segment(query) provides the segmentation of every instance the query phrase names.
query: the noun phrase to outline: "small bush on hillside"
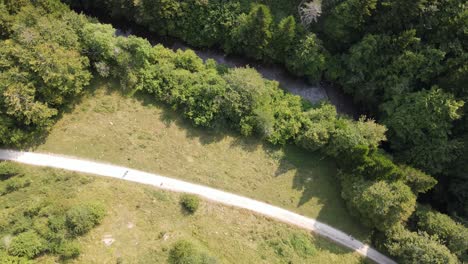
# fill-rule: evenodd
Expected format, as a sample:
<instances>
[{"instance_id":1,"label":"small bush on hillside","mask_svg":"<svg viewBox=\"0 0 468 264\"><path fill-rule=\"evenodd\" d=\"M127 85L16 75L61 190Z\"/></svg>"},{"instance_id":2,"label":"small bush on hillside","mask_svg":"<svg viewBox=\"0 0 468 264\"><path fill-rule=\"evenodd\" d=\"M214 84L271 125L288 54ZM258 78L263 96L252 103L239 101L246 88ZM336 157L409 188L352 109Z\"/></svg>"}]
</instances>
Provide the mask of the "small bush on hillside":
<instances>
[{"instance_id":1,"label":"small bush on hillside","mask_svg":"<svg viewBox=\"0 0 468 264\"><path fill-rule=\"evenodd\" d=\"M196 212L197 211L199 207L200 201L199 197L198 197L194 195L186 194L187 195L183 195L181 199L181 204L184 209L188 212L192 214Z\"/></svg>"},{"instance_id":2,"label":"small bush on hillside","mask_svg":"<svg viewBox=\"0 0 468 264\"><path fill-rule=\"evenodd\" d=\"M67 211L66 216L66 225L72 235L81 235L86 233L101 222L105 214L105 211L102 205L96 204L88 204L84 205L79 205L72 208Z\"/></svg>"},{"instance_id":3,"label":"small bush on hillside","mask_svg":"<svg viewBox=\"0 0 468 264\"><path fill-rule=\"evenodd\" d=\"M80 254L80 248L78 244L74 242L66 242L64 243L63 243L58 247L57 252L60 256L60 258L64 260L71 259L78 257Z\"/></svg>"},{"instance_id":4,"label":"small bush on hillside","mask_svg":"<svg viewBox=\"0 0 468 264\"><path fill-rule=\"evenodd\" d=\"M182 240L177 242L176 242L172 248L169 253L168 263L171 264L215 264L219 262L214 257L210 256L206 253L197 248L194 244L188 241Z\"/></svg>"},{"instance_id":5,"label":"small bush on hillside","mask_svg":"<svg viewBox=\"0 0 468 264\"><path fill-rule=\"evenodd\" d=\"M4 252L0 251L0 263L5 264L32 264L33 262L23 257L13 256L8 255Z\"/></svg>"},{"instance_id":6,"label":"small bush on hillside","mask_svg":"<svg viewBox=\"0 0 468 264\"><path fill-rule=\"evenodd\" d=\"M47 249L44 241L36 232L32 231L29 231L22 233L12 239L11 243L8 249L9 254L14 255L12 256L26 257L31 259L35 257L43 252Z\"/></svg>"},{"instance_id":7,"label":"small bush on hillside","mask_svg":"<svg viewBox=\"0 0 468 264\"><path fill-rule=\"evenodd\" d=\"M5 186L3 190L2 191L3 194L6 194L14 192L18 190L26 187L30 185L32 180L19 177L15 177L5 181Z\"/></svg>"},{"instance_id":8,"label":"small bush on hillside","mask_svg":"<svg viewBox=\"0 0 468 264\"><path fill-rule=\"evenodd\" d=\"M0 162L0 180L4 180L8 179L13 176L18 175L20 172L19 168L16 165L16 164L9 162Z\"/></svg>"},{"instance_id":9,"label":"small bush on hillside","mask_svg":"<svg viewBox=\"0 0 468 264\"><path fill-rule=\"evenodd\" d=\"M304 257L309 256L315 255L317 251L313 244L311 242L310 238L307 236L303 234L293 234L290 240L290 243L296 252L298 254Z\"/></svg>"}]
</instances>

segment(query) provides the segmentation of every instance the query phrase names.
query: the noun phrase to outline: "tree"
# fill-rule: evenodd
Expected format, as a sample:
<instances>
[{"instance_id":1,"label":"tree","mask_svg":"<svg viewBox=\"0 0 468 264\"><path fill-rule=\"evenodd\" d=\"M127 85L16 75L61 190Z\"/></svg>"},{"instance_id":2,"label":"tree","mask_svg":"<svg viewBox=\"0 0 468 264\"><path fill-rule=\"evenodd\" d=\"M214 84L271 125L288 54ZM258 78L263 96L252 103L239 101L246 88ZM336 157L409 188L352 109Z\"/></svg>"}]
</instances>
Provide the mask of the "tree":
<instances>
[{"instance_id":1,"label":"tree","mask_svg":"<svg viewBox=\"0 0 468 264\"><path fill-rule=\"evenodd\" d=\"M457 258L443 245L434 237L429 236L427 233L418 233L412 232L406 229L401 225L397 225L386 232L387 241L383 244L391 255L397 257L401 263L416 264L430 264L434 263L447 264L454 264L458 263Z\"/></svg>"},{"instance_id":2,"label":"tree","mask_svg":"<svg viewBox=\"0 0 468 264\"><path fill-rule=\"evenodd\" d=\"M377 228L378 230L385 231L399 223L406 221L414 210L416 203L416 196L412 193L410 188L401 181L387 182L389 181L366 181L359 176L345 175L342 178L342 196L345 200L352 214L358 216L360 220L369 226Z\"/></svg>"},{"instance_id":3,"label":"tree","mask_svg":"<svg viewBox=\"0 0 468 264\"><path fill-rule=\"evenodd\" d=\"M377 0L346 0L348 1L343 1L332 9L324 19L324 32L330 39L338 43L349 44L359 39L360 34L363 30L363 25L369 18L376 7Z\"/></svg>"},{"instance_id":4,"label":"tree","mask_svg":"<svg viewBox=\"0 0 468 264\"><path fill-rule=\"evenodd\" d=\"M282 62L288 57L292 50L293 45L296 37L296 22L293 16L289 16L282 19L273 33L270 50L272 48L271 54L272 57L276 58L277 61Z\"/></svg>"},{"instance_id":5,"label":"tree","mask_svg":"<svg viewBox=\"0 0 468 264\"><path fill-rule=\"evenodd\" d=\"M383 101L390 100L393 96L402 95L416 90L421 83L429 83L441 70L441 63L445 55L443 51L430 47L423 47L421 41L416 35L416 31L411 30L395 35L381 35L368 34L359 42L355 44L349 49L348 53L342 56L342 65L344 70L337 80L342 84L345 91L352 94L356 100L365 104L368 109L376 111L378 107Z\"/></svg>"},{"instance_id":6,"label":"tree","mask_svg":"<svg viewBox=\"0 0 468 264\"><path fill-rule=\"evenodd\" d=\"M416 195L420 193L425 193L431 189L437 184L437 180L425 173L420 170L413 168L409 166L400 166L401 172L405 180L405 183L409 186L410 186L412 190Z\"/></svg>"},{"instance_id":7,"label":"tree","mask_svg":"<svg viewBox=\"0 0 468 264\"><path fill-rule=\"evenodd\" d=\"M251 10L248 15L241 14L238 19L237 26L232 29L231 36L232 44L228 45L228 49L238 52L244 52L249 56L256 59L263 59L268 46L272 37L271 26L273 20L269 8L264 5L258 4L252 6Z\"/></svg>"},{"instance_id":8,"label":"tree","mask_svg":"<svg viewBox=\"0 0 468 264\"><path fill-rule=\"evenodd\" d=\"M468 261L468 229L461 224L454 221L449 216L430 209L426 207L419 207L417 211L416 210L417 226L418 230L426 232L430 235L436 235L441 241L445 245L455 254L457 255L462 262Z\"/></svg>"},{"instance_id":9,"label":"tree","mask_svg":"<svg viewBox=\"0 0 468 264\"><path fill-rule=\"evenodd\" d=\"M335 127L335 121L337 118L337 114L336 109L333 105L326 103L322 103L318 107L309 109L304 115L304 121L303 130L296 139L296 144L310 151L315 151L323 149L329 142L330 138L334 131Z\"/></svg>"},{"instance_id":10,"label":"tree","mask_svg":"<svg viewBox=\"0 0 468 264\"><path fill-rule=\"evenodd\" d=\"M255 132L260 132L259 119L263 120L265 122L268 120L274 120L274 116L272 106L271 90L268 86L268 82L264 80L260 74L255 70L251 68L232 68L227 74L223 75L224 80L226 81L227 87L224 103L225 115L240 132L244 135L249 135Z\"/></svg>"},{"instance_id":11,"label":"tree","mask_svg":"<svg viewBox=\"0 0 468 264\"><path fill-rule=\"evenodd\" d=\"M390 145L397 153L398 158L426 171L433 174L441 172L450 162L454 160L457 156L455 151L459 148L459 143L451 139L451 131L454 121L461 117L459 109L464 105L463 101L457 100L450 94L445 92L434 86L432 89L395 97L390 101L382 105L382 122L390 129L388 134L390 141Z\"/></svg>"},{"instance_id":12,"label":"tree","mask_svg":"<svg viewBox=\"0 0 468 264\"><path fill-rule=\"evenodd\" d=\"M300 41L297 45L293 46L293 50L291 56L286 58L286 65L289 70L301 76L305 76L314 81L318 81L321 79L322 73L325 68L326 62L326 50L322 46L322 44L315 34L309 33L305 38Z\"/></svg>"},{"instance_id":13,"label":"tree","mask_svg":"<svg viewBox=\"0 0 468 264\"><path fill-rule=\"evenodd\" d=\"M336 118L335 127L331 135L329 144L326 146L325 153L333 157L339 157L340 155L344 155L348 157L355 147L360 145L365 146L370 149L376 149L382 141L387 140L385 135L386 129L384 126L378 124L373 120L369 120L364 117L362 117L356 122L346 118Z\"/></svg>"}]
</instances>

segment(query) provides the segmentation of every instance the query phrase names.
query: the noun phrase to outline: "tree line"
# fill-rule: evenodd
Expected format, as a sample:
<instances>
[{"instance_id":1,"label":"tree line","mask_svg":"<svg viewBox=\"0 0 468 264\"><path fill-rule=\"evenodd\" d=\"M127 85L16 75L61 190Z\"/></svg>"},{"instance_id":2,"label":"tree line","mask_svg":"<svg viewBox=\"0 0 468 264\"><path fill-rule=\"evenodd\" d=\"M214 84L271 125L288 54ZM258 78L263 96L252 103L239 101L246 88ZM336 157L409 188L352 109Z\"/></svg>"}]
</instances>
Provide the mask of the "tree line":
<instances>
[{"instance_id":1,"label":"tree line","mask_svg":"<svg viewBox=\"0 0 468 264\"><path fill-rule=\"evenodd\" d=\"M252 68L227 68L210 59L204 62L192 51L172 51L160 45L153 46L146 40L136 37L116 37L114 28L70 11L67 7L54 0L24 1L2 1L0 5L1 46L0 55L0 141L1 145L20 146L29 143L45 133L64 110L72 106L73 102L86 87L92 76L120 81L122 94L144 93L178 110L196 126L206 127L227 126L246 136L255 135L273 144L293 143L310 151L318 151L335 159L340 169L339 179L342 189L342 196L351 212L365 224L376 230L373 243L404 263L454 263L467 260L467 229L447 216L417 204L416 199L436 185L437 180L421 170L399 162L378 146L387 139L387 128L366 117L355 120L338 114L333 106L327 103L311 106L296 96L284 92L277 82L266 80ZM436 87L395 98L381 106L387 114L385 118L404 128L400 131L388 127L388 138L399 137L416 144L432 133L441 137L437 140L451 140L451 122L445 118L458 119L462 102L444 90ZM266 14L267 6L255 6L243 19L252 26L258 25L250 14ZM317 35L309 35L301 43L318 43ZM408 120L406 114L414 111L422 117ZM239 28L238 34L254 35L258 33ZM426 129L424 122L429 121L437 123ZM171 28L171 24L164 20L165 28ZM425 111L435 111L437 115L428 115ZM283 29L290 22L283 22ZM418 132L418 136L406 135ZM391 116L399 117L395 121Z\"/></svg>"}]
</instances>

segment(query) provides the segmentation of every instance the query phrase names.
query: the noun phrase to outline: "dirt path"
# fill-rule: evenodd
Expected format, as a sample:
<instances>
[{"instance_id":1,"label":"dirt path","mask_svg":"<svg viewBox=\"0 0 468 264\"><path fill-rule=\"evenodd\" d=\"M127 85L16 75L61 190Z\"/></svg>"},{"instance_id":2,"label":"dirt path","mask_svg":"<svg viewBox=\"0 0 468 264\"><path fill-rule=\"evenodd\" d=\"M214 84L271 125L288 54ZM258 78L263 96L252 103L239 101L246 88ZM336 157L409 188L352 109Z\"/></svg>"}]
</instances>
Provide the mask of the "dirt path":
<instances>
[{"instance_id":1,"label":"dirt path","mask_svg":"<svg viewBox=\"0 0 468 264\"><path fill-rule=\"evenodd\" d=\"M274 219L300 227L314 232L344 246L354 250L360 254L369 258L377 263L386 264L397 264L394 261L367 245L353 238L349 235L339 230L329 226L314 219L305 217L290 211L258 201L241 196L204 186L149 173L118 166L52 154L45 154L7 150L0 150L0 160L8 160L33 165L50 167L116 178L139 183L151 185L166 190L178 192L192 193L213 201L236 207L247 209Z\"/></svg>"}]
</instances>

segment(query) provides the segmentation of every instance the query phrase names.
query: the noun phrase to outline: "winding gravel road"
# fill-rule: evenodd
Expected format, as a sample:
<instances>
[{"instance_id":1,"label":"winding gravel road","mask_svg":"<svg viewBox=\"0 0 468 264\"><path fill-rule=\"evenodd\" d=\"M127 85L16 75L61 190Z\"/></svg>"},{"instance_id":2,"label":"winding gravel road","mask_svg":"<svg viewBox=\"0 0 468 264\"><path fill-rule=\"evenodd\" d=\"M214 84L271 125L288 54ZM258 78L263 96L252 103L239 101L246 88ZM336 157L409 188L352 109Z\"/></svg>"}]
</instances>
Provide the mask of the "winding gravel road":
<instances>
[{"instance_id":1,"label":"winding gravel road","mask_svg":"<svg viewBox=\"0 0 468 264\"><path fill-rule=\"evenodd\" d=\"M247 209L274 219L300 227L314 232L344 246L354 250L360 254L380 264L392 264L396 262L367 245L355 239L341 231L318 221L272 205L230 193L199 185L158 175L113 165L57 155L53 154L44 154L28 152L23 152L11 150L0 150L0 160L8 160L33 165L50 167L116 178L139 183L151 185L165 190L195 194L210 200L232 206Z\"/></svg>"}]
</instances>

